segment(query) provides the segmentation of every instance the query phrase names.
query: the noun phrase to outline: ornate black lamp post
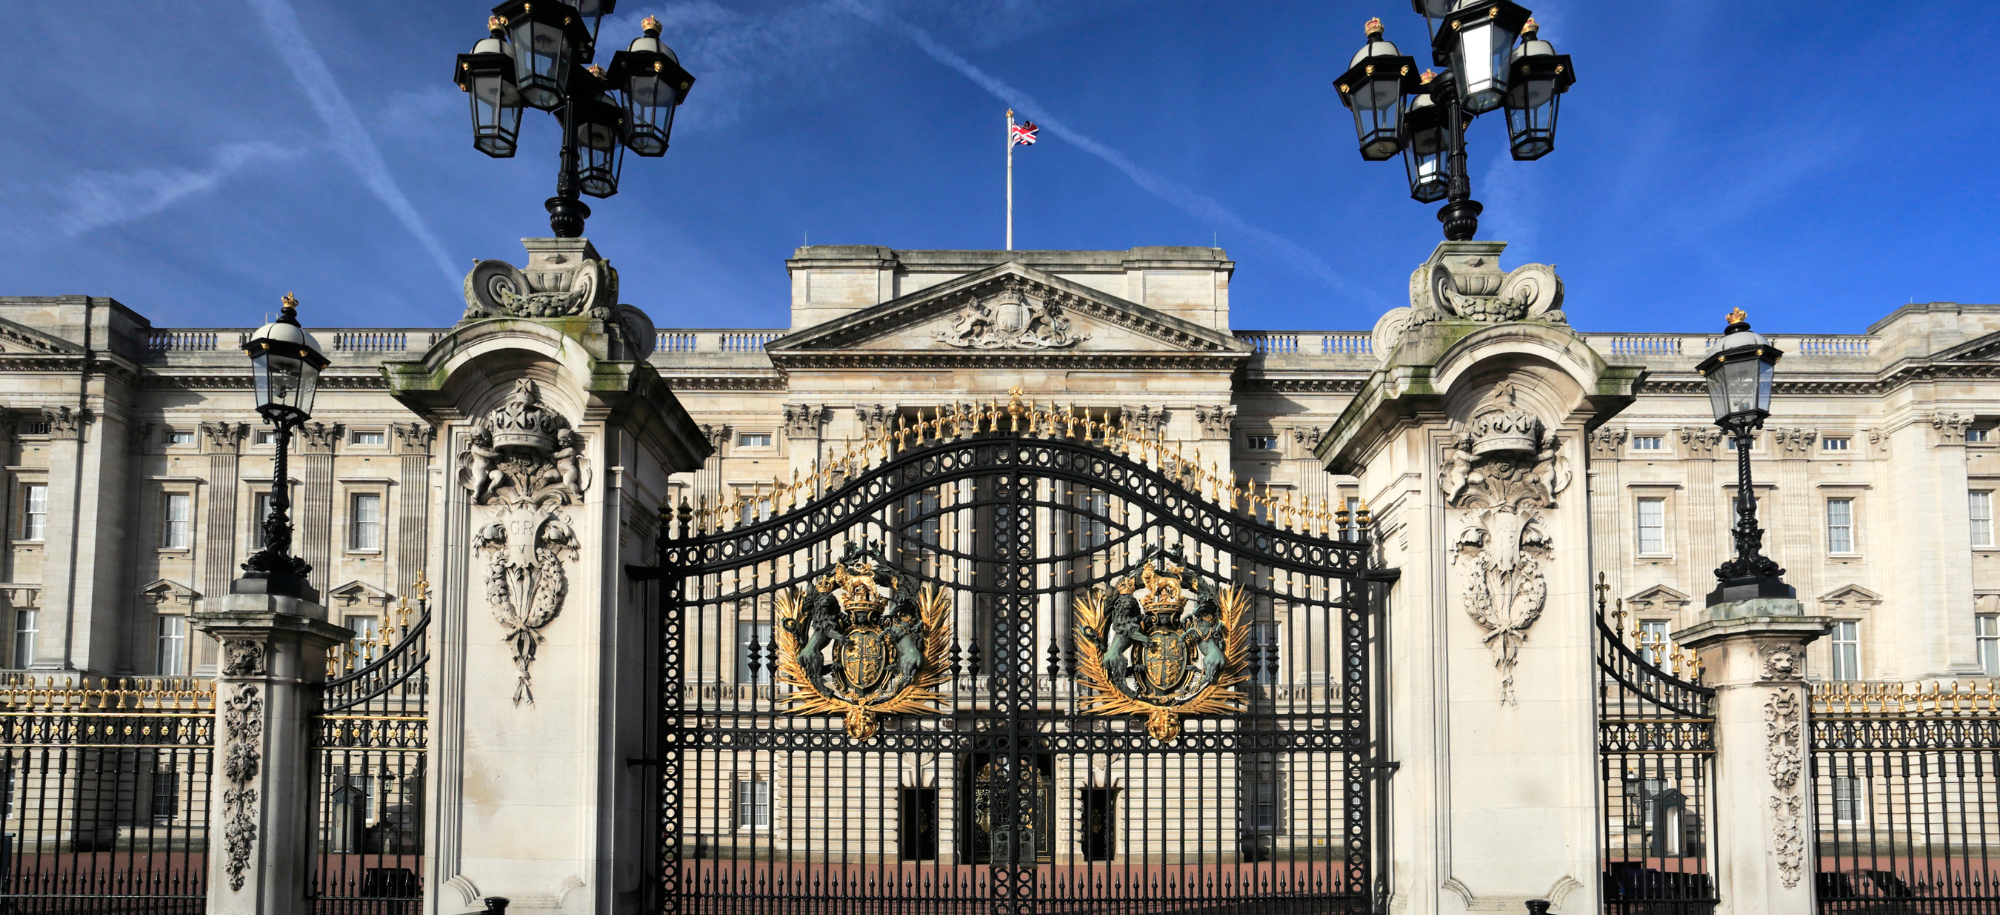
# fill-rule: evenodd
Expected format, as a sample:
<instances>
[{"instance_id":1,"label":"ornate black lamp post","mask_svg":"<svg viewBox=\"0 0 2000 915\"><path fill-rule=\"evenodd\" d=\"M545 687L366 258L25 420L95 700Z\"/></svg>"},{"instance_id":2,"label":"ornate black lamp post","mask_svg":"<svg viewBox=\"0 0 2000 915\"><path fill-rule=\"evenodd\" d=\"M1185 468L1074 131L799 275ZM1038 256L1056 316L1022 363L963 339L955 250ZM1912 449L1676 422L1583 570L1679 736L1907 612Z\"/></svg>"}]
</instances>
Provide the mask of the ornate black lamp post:
<instances>
[{"instance_id":1,"label":"ornate black lamp post","mask_svg":"<svg viewBox=\"0 0 2000 915\"><path fill-rule=\"evenodd\" d=\"M1768 418L1774 368L1782 354L1765 337L1752 331L1743 311L1737 308L1726 317L1729 322L1715 351L1696 368L1704 376L1716 423L1734 442L1738 457L1737 518L1733 533L1737 556L1716 569L1719 585L1708 597L1709 605L1761 598L1795 598L1795 590L1782 582L1783 569L1760 552L1763 532L1758 526L1749 455L1757 432Z\"/></svg>"},{"instance_id":2,"label":"ornate black lamp post","mask_svg":"<svg viewBox=\"0 0 2000 915\"><path fill-rule=\"evenodd\" d=\"M292 430L309 418L319 372L329 363L314 338L300 326L296 316L297 300L288 292L278 319L257 329L243 345L252 362L257 411L275 427L275 467L270 499L270 515L263 520L265 547L243 562L244 582L262 582L263 592L314 599L306 579L312 567L301 558L290 555L292 527L289 515L288 445Z\"/></svg>"},{"instance_id":3,"label":"ornate black lamp post","mask_svg":"<svg viewBox=\"0 0 2000 915\"><path fill-rule=\"evenodd\" d=\"M550 112L563 126L557 194L544 203L557 237L580 237L590 211L578 194L604 198L616 195L624 148L646 158L665 155L676 109L694 83L671 49L659 41L660 23L650 15L642 23L643 35L612 57L609 72L592 64L600 19L613 10L616 0L511 0L495 8L488 22L490 36L456 58L455 81L470 96L475 148L493 158L511 158L516 152L522 108L531 107Z\"/></svg>"},{"instance_id":4,"label":"ornate black lamp post","mask_svg":"<svg viewBox=\"0 0 2000 915\"><path fill-rule=\"evenodd\" d=\"M1553 150L1559 98L1576 82L1569 56L1556 54L1551 44L1539 38L1538 29L1528 10L1506 0L1411 0L1416 11L1424 15L1431 37L1433 63L1448 68L1443 74L1415 73L1415 61L1385 39L1379 18L1367 23L1368 43L1351 60L1350 69L1334 82L1344 104L1354 115L1363 159L1379 162L1403 153L1412 198L1425 203L1449 198L1438 214L1446 239L1458 241L1474 239L1482 206L1471 198L1465 146L1466 126L1480 114L1506 109L1512 157L1522 161L1538 159Z\"/></svg>"}]
</instances>

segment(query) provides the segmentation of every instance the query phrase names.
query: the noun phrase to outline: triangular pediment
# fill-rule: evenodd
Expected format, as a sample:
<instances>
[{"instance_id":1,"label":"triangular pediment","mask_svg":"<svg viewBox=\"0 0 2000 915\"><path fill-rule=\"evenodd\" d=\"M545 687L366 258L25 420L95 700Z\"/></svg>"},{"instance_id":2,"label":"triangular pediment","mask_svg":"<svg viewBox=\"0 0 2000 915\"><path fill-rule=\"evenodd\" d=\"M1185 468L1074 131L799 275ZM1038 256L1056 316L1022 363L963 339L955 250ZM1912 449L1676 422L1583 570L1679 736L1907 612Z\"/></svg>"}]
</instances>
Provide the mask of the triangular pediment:
<instances>
[{"instance_id":1,"label":"triangular pediment","mask_svg":"<svg viewBox=\"0 0 2000 915\"><path fill-rule=\"evenodd\" d=\"M1966 362L1986 362L2000 359L2000 332L1984 335L1938 352L1932 357L1935 361Z\"/></svg>"},{"instance_id":2,"label":"triangular pediment","mask_svg":"<svg viewBox=\"0 0 2000 915\"><path fill-rule=\"evenodd\" d=\"M360 603L372 603L382 607L394 602L395 597L379 587L360 580L353 580L326 591L331 602L338 602L341 606L350 607Z\"/></svg>"},{"instance_id":3,"label":"triangular pediment","mask_svg":"<svg viewBox=\"0 0 2000 915\"><path fill-rule=\"evenodd\" d=\"M1645 589L1625 598L1625 605L1628 609L1638 612L1663 610L1676 611L1688 605L1692 600L1690 596L1661 583Z\"/></svg>"},{"instance_id":4,"label":"triangular pediment","mask_svg":"<svg viewBox=\"0 0 2000 915\"><path fill-rule=\"evenodd\" d=\"M200 599L202 595L190 586L168 579L157 579L139 588L139 593L142 598L161 606L171 606L184 608L191 607L194 601Z\"/></svg>"},{"instance_id":5,"label":"triangular pediment","mask_svg":"<svg viewBox=\"0 0 2000 915\"><path fill-rule=\"evenodd\" d=\"M15 355L81 354L85 351L82 346L13 321L0 318L0 354Z\"/></svg>"},{"instance_id":6,"label":"triangular pediment","mask_svg":"<svg viewBox=\"0 0 2000 915\"><path fill-rule=\"evenodd\" d=\"M1878 593L1854 584L1849 584L1833 589L1817 599L1823 610L1832 611L1863 611L1871 609L1881 603L1883 599Z\"/></svg>"},{"instance_id":7,"label":"triangular pediment","mask_svg":"<svg viewBox=\"0 0 2000 915\"><path fill-rule=\"evenodd\" d=\"M772 341L764 348L776 366L825 365L837 361L865 364L879 360L952 362L967 359L1103 360L1156 358L1239 361L1249 358L1251 346L1226 332L1196 324L1012 261L932 286Z\"/></svg>"}]
</instances>

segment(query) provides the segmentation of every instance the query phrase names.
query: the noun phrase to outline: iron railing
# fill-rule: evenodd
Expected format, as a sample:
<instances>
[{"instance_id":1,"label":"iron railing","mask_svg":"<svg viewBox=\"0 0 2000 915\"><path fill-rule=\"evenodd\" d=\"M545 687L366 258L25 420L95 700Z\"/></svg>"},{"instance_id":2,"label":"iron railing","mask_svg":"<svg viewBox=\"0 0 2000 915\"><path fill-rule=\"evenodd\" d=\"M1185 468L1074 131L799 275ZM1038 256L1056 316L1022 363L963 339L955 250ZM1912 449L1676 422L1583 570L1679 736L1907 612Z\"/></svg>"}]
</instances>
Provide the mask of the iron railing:
<instances>
[{"instance_id":1,"label":"iron railing","mask_svg":"<svg viewBox=\"0 0 2000 915\"><path fill-rule=\"evenodd\" d=\"M1810 706L1811 769L1817 845L1816 890L1820 911L1950 915L2000 912L2000 688L1996 680L1976 683L1922 684L1838 682L1813 684Z\"/></svg>"},{"instance_id":2,"label":"iron railing","mask_svg":"<svg viewBox=\"0 0 2000 915\"><path fill-rule=\"evenodd\" d=\"M1700 684L1697 661L1656 634L1648 637L1635 617L1628 622L1621 601L1616 611L1605 613L1603 576L1599 576L1599 613L1596 622L1604 913L1616 915L1708 915L1718 903L1710 862L1713 839L1712 765L1714 754L1713 690Z\"/></svg>"},{"instance_id":3,"label":"iron railing","mask_svg":"<svg viewBox=\"0 0 2000 915\"><path fill-rule=\"evenodd\" d=\"M0 816L4 816L4 842L0 842L0 911L15 913L138 915L194 915L204 910L215 693L211 682L187 680L74 680L23 678L0 688Z\"/></svg>"}]
</instances>

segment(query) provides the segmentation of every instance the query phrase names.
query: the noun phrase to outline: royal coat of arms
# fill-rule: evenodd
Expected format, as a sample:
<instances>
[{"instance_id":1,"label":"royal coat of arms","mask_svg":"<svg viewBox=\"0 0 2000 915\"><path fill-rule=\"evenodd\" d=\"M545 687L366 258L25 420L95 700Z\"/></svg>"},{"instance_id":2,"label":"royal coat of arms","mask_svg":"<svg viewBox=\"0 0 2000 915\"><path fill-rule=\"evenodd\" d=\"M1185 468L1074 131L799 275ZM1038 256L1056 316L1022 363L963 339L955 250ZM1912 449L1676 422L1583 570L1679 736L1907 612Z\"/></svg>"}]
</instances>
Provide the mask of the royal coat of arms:
<instances>
[{"instance_id":1,"label":"royal coat of arms","mask_svg":"<svg viewBox=\"0 0 2000 915\"><path fill-rule=\"evenodd\" d=\"M1136 571L1113 581L1111 590L1094 589L1077 600L1075 634L1079 656L1078 675L1091 694L1084 697L1084 709L1094 715L1146 715L1148 734L1161 743L1171 742L1181 734L1181 716L1241 712L1248 698L1236 687L1247 680L1248 629L1243 619L1249 600L1239 586L1221 588L1191 571L1178 545L1169 549L1149 546Z\"/></svg>"},{"instance_id":2,"label":"royal coat of arms","mask_svg":"<svg viewBox=\"0 0 2000 915\"><path fill-rule=\"evenodd\" d=\"M849 738L863 742L875 736L881 715L919 713L932 710L945 698L936 689L948 679L943 660L951 640L951 600L932 584L918 589L911 578L889 563L875 544L851 543L831 571L813 581L811 587L782 592L777 600L778 679L797 690L785 698L795 715L842 715Z\"/></svg>"}]
</instances>

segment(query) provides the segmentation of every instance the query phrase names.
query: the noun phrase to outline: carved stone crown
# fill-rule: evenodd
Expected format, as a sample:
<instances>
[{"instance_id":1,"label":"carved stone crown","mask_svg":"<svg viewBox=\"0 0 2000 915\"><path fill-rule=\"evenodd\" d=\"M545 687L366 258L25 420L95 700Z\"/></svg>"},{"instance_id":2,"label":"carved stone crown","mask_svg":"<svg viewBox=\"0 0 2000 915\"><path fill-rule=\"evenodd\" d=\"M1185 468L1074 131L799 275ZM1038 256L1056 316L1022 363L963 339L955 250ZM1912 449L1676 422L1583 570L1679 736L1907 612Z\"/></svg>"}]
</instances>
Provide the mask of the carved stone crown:
<instances>
[{"instance_id":1,"label":"carved stone crown","mask_svg":"<svg viewBox=\"0 0 2000 915\"><path fill-rule=\"evenodd\" d=\"M530 448L545 453L551 453L556 449L558 433L565 430L568 424L562 417L548 411L540 404L533 382L528 379L517 379L513 391L499 409L492 411L486 419L495 446Z\"/></svg>"},{"instance_id":2,"label":"carved stone crown","mask_svg":"<svg viewBox=\"0 0 2000 915\"><path fill-rule=\"evenodd\" d=\"M1542 423L1534 414L1515 405L1512 385L1503 383L1475 415L1467 429L1473 441L1472 451L1477 456L1506 452L1537 453L1542 440Z\"/></svg>"}]
</instances>

